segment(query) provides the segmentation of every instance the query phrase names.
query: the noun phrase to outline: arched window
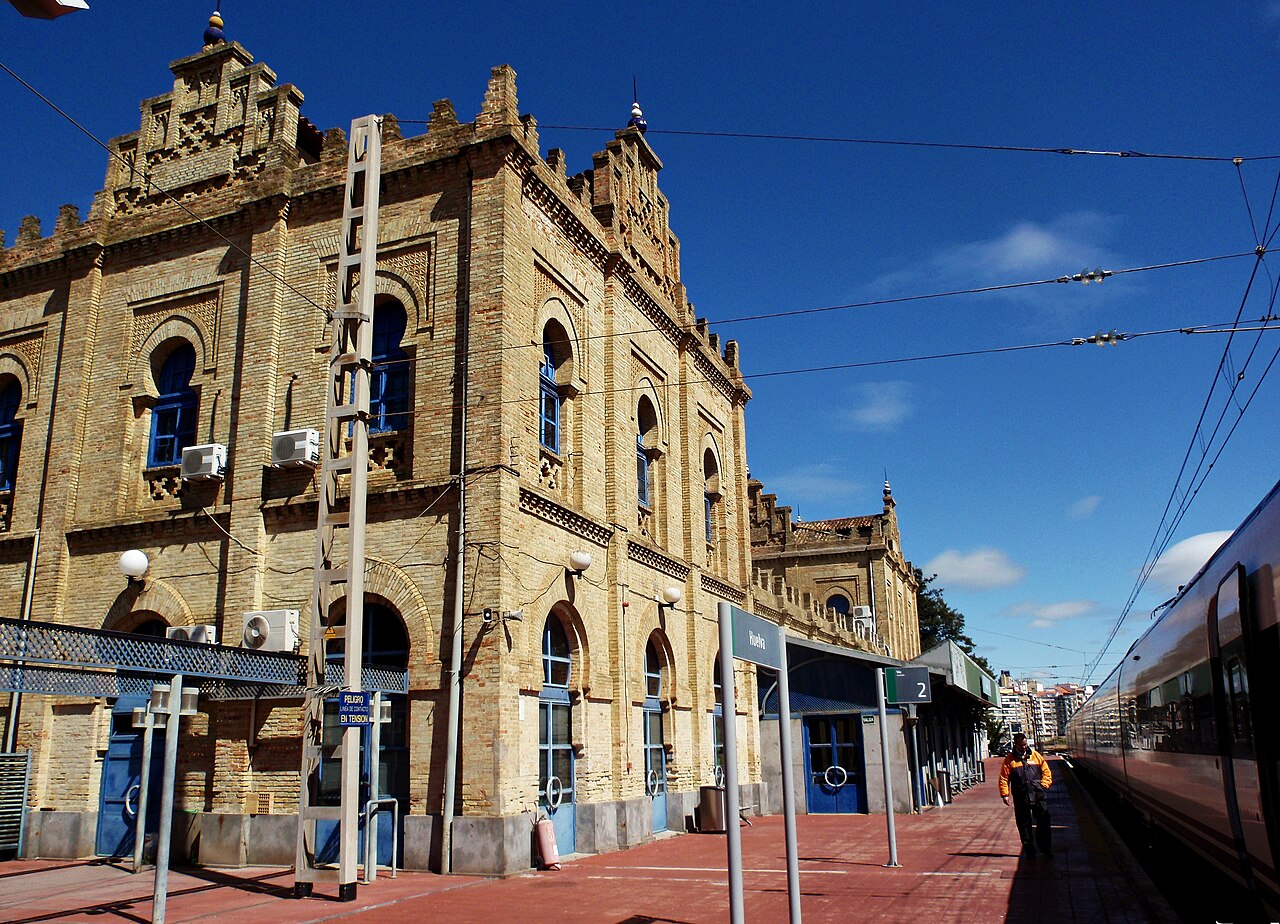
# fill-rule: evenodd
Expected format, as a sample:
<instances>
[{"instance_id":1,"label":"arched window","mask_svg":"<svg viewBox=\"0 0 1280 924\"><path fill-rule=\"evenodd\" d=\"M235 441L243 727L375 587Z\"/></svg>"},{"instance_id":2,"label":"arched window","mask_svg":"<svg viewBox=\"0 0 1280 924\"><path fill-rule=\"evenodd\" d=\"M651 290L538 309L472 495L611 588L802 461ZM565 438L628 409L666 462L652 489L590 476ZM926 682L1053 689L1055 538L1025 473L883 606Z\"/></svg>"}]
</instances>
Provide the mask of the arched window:
<instances>
[{"instance_id":1,"label":"arched window","mask_svg":"<svg viewBox=\"0 0 1280 924\"><path fill-rule=\"evenodd\" d=\"M568 690L571 670L571 654L567 637L557 617L550 616L547 621L543 636L543 685Z\"/></svg>"},{"instance_id":2,"label":"arched window","mask_svg":"<svg viewBox=\"0 0 1280 924\"><path fill-rule=\"evenodd\" d=\"M560 421L561 401L556 381L556 358L554 346L550 338L551 325L544 334L542 363L540 369L540 391L541 445L558 454L560 446Z\"/></svg>"},{"instance_id":3,"label":"arched window","mask_svg":"<svg viewBox=\"0 0 1280 924\"><path fill-rule=\"evenodd\" d=\"M647 396L641 396L637 408L636 461L638 503L645 508L654 507L653 476L653 462L656 454L657 434L657 416L652 403Z\"/></svg>"},{"instance_id":4,"label":"arched window","mask_svg":"<svg viewBox=\"0 0 1280 924\"><path fill-rule=\"evenodd\" d=\"M566 397L573 395L570 383L572 376L572 350L569 336L560 322L554 319L546 321L542 333L542 352L539 370L539 382L540 404L539 409L541 446L558 455L564 450Z\"/></svg>"},{"instance_id":5,"label":"arched window","mask_svg":"<svg viewBox=\"0 0 1280 924\"><path fill-rule=\"evenodd\" d=\"M158 394L152 414L151 436L148 457L148 467L155 467L180 464L183 449L195 443L198 411L198 398L190 383L195 370L196 355L193 345L184 341L174 347L165 359L156 378Z\"/></svg>"},{"instance_id":6,"label":"arched window","mask_svg":"<svg viewBox=\"0 0 1280 924\"><path fill-rule=\"evenodd\" d=\"M718 653L714 661L713 675L713 683L714 705L712 711L713 763L713 776L717 785L721 785L720 781L724 772L725 762L725 739L722 671L722 662Z\"/></svg>"},{"instance_id":7,"label":"arched window","mask_svg":"<svg viewBox=\"0 0 1280 924\"><path fill-rule=\"evenodd\" d=\"M15 418L21 402L21 388L17 380L12 380L0 393L0 491L13 491L21 443L22 423Z\"/></svg>"},{"instance_id":8,"label":"arched window","mask_svg":"<svg viewBox=\"0 0 1280 924\"><path fill-rule=\"evenodd\" d=\"M841 593L834 593L826 601L826 606L836 611L839 615L847 617L849 615L851 604L849 599Z\"/></svg>"},{"instance_id":9,"label":"arched window","mask_svg":"<svg viewBox=\"0 0 1280 924\"><path fill-rule=\"evenodd\" d=\"M411 370L407 355L400 345L406 326L406 314L400 303L394 300L386 300L376 305L374 313L372 351L373 370L370 375L370 433L382 433L406 428L409 420Z\"/></svg>"},{"instance_id":10,"label":"arched window","mask_svg":"<svg viewBox=\"0 0 1280 924\"><path fill-rule=\"evenodd\" d=\"M704 452L703 460L704 478L704 525L706 542L709 549L715 547L715 508L720 495L718 462L712 449L708 448Z\"/></svg>"}]
</instances>

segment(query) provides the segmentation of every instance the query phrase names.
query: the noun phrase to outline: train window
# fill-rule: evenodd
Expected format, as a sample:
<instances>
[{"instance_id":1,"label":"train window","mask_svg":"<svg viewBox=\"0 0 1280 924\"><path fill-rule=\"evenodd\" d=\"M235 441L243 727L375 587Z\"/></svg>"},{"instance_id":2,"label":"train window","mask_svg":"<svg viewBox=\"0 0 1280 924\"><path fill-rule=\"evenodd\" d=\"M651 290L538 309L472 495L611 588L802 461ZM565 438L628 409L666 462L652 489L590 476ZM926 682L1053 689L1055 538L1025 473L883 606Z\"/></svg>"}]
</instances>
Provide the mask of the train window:
<instances>
[{"instance_id":1,"label":"train window","mask_svg":"<svg viewBox=\"0 0 1280 924\"><path fill-rule=\"evenodd\" d=\"M1237 565L1219 585L1216 604L1217 632L1219 637L1225 710L1233 756L1238 759L1253 759L1253 749L1248 678L1246 666L1246 637L1242 606L1244 575L1243 567Z\"/></svg>"},{"instance_id":2,"label":"train window","mask_svg":"<svg viewBox=\"0 0 1280 924\"><path fill-rule=\"evenodd\" d=\"M1253 759L1253 745L1250 722L1247 678L1242 660L1239 655L1232 655L1224 664L1224 686L1228 699L1228 710L1230 718L1233 743L1233 758Z\"/></svg>"}]
</instances>

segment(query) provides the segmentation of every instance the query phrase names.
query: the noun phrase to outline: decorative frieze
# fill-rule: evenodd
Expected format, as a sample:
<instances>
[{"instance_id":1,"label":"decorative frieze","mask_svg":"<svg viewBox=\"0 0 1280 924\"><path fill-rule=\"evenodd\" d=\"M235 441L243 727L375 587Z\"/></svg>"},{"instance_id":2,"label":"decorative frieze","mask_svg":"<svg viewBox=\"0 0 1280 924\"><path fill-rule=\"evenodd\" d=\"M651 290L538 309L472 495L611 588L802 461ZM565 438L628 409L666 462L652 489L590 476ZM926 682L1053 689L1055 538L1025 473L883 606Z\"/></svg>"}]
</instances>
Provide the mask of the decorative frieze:
<instances>
[{"instance_id":1,"label":"decorative frieze","mask_svg":"<svg viewBox=\"0 0 1280 924\"><path fill-rule=\"evenodd\" d=\"M601 546L607 545L613 534L613 530L559 504L550 498L521 487L519 500L521 512L530 514L584 538Z\"/></svg>"},{"instance_id":2,"label":"decorative frieze","mask_svg":"<svg viewBox=\"0 0 1280 924\"><path fill-rule=\"evenodd\" d=\"M637 562L681 581L687 580L691 568L686 564L668 556L653 548L629 538L627 547L628 557Z\"/></svg>"},{"instance_id":3,"label":"decorative frieze","mask_svg":"<svg viewBox=\"0 0 1280 924\"><path fill-rule=\"evenodd\" d=\"M704 590L723 599L740 605L746 603L746 594L743 589L718 579L711 575L705 573L701 574L701 585Z\"/></svg>"}]
</instances>

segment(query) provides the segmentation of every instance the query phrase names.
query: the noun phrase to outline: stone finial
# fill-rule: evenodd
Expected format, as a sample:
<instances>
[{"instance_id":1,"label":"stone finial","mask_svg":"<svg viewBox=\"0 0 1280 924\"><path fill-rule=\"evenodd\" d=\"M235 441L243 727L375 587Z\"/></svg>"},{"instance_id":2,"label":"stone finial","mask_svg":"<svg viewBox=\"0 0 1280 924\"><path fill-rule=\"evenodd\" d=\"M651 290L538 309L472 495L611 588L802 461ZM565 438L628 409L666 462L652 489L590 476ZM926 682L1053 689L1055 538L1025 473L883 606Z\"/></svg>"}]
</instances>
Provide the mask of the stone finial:
<instances>
[{"instance_id":1,"label":"stone finial","mask_svg":"<svg viewBox=\"0 0 1280 924\"><path fill-rule=\"evenodd\" d=\"M428 133L435 130L455 127L459 124L456 112L452 103L448 98L435 101L428 128Z\"/></svg>"},{"instance_id":2,"label":"stone finial","mask_svg":"<svg viewBox=\"0 0 1280 924\"><path fill-rule=\"evenodd\" d=\"M739 345L737 340L728 340L725 345L724 354L724 359L727 365L734 369L738 368L739 362Z\"/></svg>"},{"instance_id":3,"label":"stone finial","mask_svg":"<svg viewBox=\"0 0 1280 924\"><path fill-rule=\"evenodd\" d=\"M16 244L19 245L37 242L42 238L41 223L39 217L32 215L28 215L23 218L20 224L17 237Z\"/></svg>"},{"instance_id":4,"label":"stone finial","mask_svg":"<svg viewBox=\"0 0 1280 924\"><path fill-rule=\"evenodd\" d=\"M508 65L501 65L492 69L491 76L480 113L477 117L477 128L492 128L517 125L519 118L516 85L516 72Z\"/></svg>"},{"instance_id":5,"label":"stone finial","mask_svg":"<svg viewBox=\"0 0 1280 924\"><path fill-rule=\"evenodd\" d=\"M382 140L383 144L403 140L403 134L397 118L392 114L389 113L382 116Z\"/></svg>"},{"instance_id":6,"label":"stone finial","mask_svg":"<svg viewBox=\"0 0 1280 924\"><path fill-rule=\"evenodd\" d=\"M647 120L644 119L642 110L637 100L633 104L631 111L631 116L627 124L629 127L634 128L642 134L646 132L648 127Z\"/></svg>"},{"instance_id":7,"label":"stone finial","mask_svg":"<svg viewBox=\"0 0 1280 924\"><path fill-rule=\"evenodd\" d=\"M65 204L60 207L58 219L55 228L55 233L70 230L77 227L81 224L79 210L77 206L73 204Z\"/></svg>"},{"instance_id":8,"label":"stone finial","mask_svg":"<svg viewBox=\"0 0 1280 924\"><path fill-rule=\"evenodd\" d=\"M220 12L216 11L209 19L208 26L203 35L204 48L226 42L223 30L224 22L220 15Z\"/></svg>"}]
</instances>

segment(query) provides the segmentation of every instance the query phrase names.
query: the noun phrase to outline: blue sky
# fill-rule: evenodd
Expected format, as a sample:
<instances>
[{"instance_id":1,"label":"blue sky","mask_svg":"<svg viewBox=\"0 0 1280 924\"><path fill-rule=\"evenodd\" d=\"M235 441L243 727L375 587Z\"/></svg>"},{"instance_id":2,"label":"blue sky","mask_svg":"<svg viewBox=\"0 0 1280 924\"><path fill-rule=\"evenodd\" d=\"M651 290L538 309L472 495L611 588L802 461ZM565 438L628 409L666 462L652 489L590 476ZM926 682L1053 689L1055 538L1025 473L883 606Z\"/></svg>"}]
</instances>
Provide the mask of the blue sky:
<instances>
[{"instance_id":1,"label":"blue sky","mask_svg":"<svg viewBox=\"0 0 1280 924\"><path fill-rule=\"evenodd\" d=\"M1099 267L1111 271L1253 251L1266 220L1280 160L1233 163L659 134L671 130L1238 156L1280 154L1280 127L1269 102L1280 58L1280 4L1271 3L1029 4L977 11L964 3L767 5L595 4L247 3L223 0L227 33L305 94L304 114L324 129L373 111L422 120L443 96L468 120L479 109L490 67L507 62L517 70L521 109L539 119L543 146L565 148L570 172L582 171L611 134L545 126L624 126L635 76L682 249L684 281L701 316L720 319L1045 279ZM1146 336L1111 347L1077 346L755 379L747 417L751 472L808 520L877 512L886 471L898 503L905 552L938 582L992 665L1025 675L1077 680L1102 646L1136 583L1227 343L1223 334ZM747 375L1066 340L1112 329L1133 333L1233 321L1256 261L1253 257L1114 276L1100 285L1060 284L718 326L723 337L740 340ZM170 89L169 61L197 51L211 3L91 1L92 10L41 23L0 8L0 59L105 140L137 129L140 101ZM1094 675L1099 680L1148 622L1148 615L1274 485L1280 371L1260 382L1280 337L1245 333L1232 340L1228 373L1208 403L1210 425L1224 406L1224 381L1245 372L1210 457L1251 391L1259 389L1171 540L1171 547ZM9 143L0 173L0 226L12 243L22 216L36 213L49 233L64 201L87 208L105 173L106 153L3 73L0 112ZM1278 271L1263 259L1242 317L1265 316Z\"/></svg>"}]
</instances>

